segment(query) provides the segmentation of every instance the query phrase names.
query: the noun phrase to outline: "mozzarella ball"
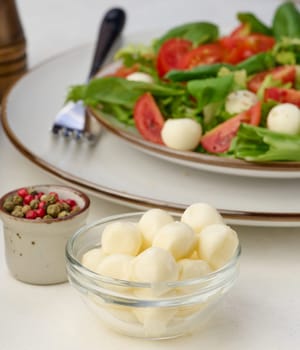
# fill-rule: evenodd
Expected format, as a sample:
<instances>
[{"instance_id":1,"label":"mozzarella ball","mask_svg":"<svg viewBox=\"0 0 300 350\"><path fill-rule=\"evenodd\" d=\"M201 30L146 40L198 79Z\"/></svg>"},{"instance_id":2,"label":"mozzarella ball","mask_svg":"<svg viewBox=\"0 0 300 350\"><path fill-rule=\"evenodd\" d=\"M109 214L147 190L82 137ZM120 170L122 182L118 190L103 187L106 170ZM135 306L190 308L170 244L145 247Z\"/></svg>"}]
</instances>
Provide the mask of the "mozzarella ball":
<instances>
[{"instance_id":1,"label":"mozzarella ball","mask_svg":"<svg viewBox=\"0 0 300 350\"><path fill-rule=\"evenodd\" d=\"M199 234L199 239L198 248L200 259L206 260L210 265L214 269L218 269L225 265L232 257L237 249L238 243L238 238L236 232L228 226L224 224L214 224L204 228Z\"/></svg>"},{"instance_id":2,"label":"mozzarella ball","mask_svg":"<svg viewBox=\"0 0 300 350\"><path fill-rule=\"evenodd\" d=\"M165 145L173 149L184 151L190 151L196 148L199 144L202 134L202 128L200 124L194 120L189 118L184 118L180 119L168 119L164 124L161 133L162 139Z\"/></svg>"},{"instance_id":3,"label":"mozzarella ball","mask_svg":"<svg viewBox=\"0 0 300 350\"><path fill-rule=\"evenodd\" d=\"M95 271L96 268L100 262L106 255L101 248L96 248L88 251L82 256L82 260L81 261L82 265L92 271Z\"/></svg>"},{"instance_id":4,"label":"mozzarella ball","mask_svg":"<svg viewBox=\"0 0 300 350\"><path fill-rule=\"evenodd\" d=\"M156 234L161 227L169 223L174 221L173 217L165 211L161 209L151 209L144 213L138 223L138 226L142 234L143 238L143 244L144 248L147 248L152 245L153 240Z\"/></svg>"},{"instance_id":5,"label":"mozzarella ball","mask_svg":"<svg viewBox=\"0 0 300 350\"><path fill-rule=\"evenodd\" d=\"M95 270L96 273L106 276L118 279L127 280L129 279L130 266L129 266L132 261L134 258L133 256L124 254L111 254L102 259L98 265Z\"/></svg>"},{"instance_id":6,"label":"mozzarella ball","mask_svg":"<svg viewBox=\"0 0 300 350\"><path fill-rule=\"evenodd\" d=\"M209 225L219 223L223 223L223 218L216 209L208 204L204 203L196 203L189 206L184 212L181 218L181 221L187 224L193 229L195 233L199 233L203 228Z\"/></svg>"},{"instance_id":7,"label":"mozzarella ball","mask_svg":"<svg viewBox=\"0 0 300 350\"><path fill-rule=\"evenodd\" d=\"M258 98L256 94L250 91L246 90L240 90L230 93L227 97L225 103L225 108L228 113L233 114L238 114L249 109L251 107L258 102Z\"/></svg>"},{"instance_id":8,"label":"mozzarella ball","mask_svg":"<svg viewBox=\"0 0 300 350\"><path fill-rule=\"evenodd\" d=\"M132 261L131 268L131 280L138 282L144 282L153 283L158 282L173 281L177 280L178 276L178 267L176 262L172 255L167 251L163 249L156 247L150 247L141 253Z\"/></svg>"},{"instance_id":9,"label":"mozzarella ball","mask_svg":"<svg viewBox=\"0 0 300 350\"><path fill-rule=\"evenodd\" d=\"M149 83L153 83L154 81L152 77L148 74L141 72L135 72L130 74L125 78L128 80L142 82Z\"/></svg>"},{"instance_id":10,"label":"mozzarella ball","mask_svg":"<svg viewBox=\"0 0 300 350\"><path fill-rule=\"evenodd\" d=\"M193 279L196 278L204 276L210 273L212 270L208 263L207 262L203 260L186 259L182 259L178 261L179 273L179 280Z\"/></svg>"},{"instance_id":11,"label":"mozzarella ball","mask_svg":"<svg viewBox=\"0 0 300 350\"><path fill-rule=\"evenodd\" d=\"M300 131L300 113L299 109L296 105L288 103L283 103L285 104L280 104L272 108L269 113L267 117L267 128L273 131L288 134L298 134Z\"/></svg>"},{"instance_id":12,"label":"mozzarella ball","mask_svg":"<svg viewBox=\"0 0 300 350\"><path fill-rule=\"evenodd\" d=\"M152 247L158 247L164 249L168 251L172 254L175 259L180 259L189 255L193 252L195 246L196 240L195 235L193 231L189 226L182 222L172 222L162 227L155 236L153 242Z\"/></svg>"},{"instance_id":13,"label":"mozzarella ball","mask_svg":"<svg viewBox=\"0 0 300 350\"><path fill-rule=\"evenodd\" d=\"M125 222L119 221L107 225L103 231L102 236L102 249L105 254L109 254L120 253L132 255L137 255L140 250L142 243L142 235L139 230L136 224L129 222Z\"/></svg>"}]
</instances>

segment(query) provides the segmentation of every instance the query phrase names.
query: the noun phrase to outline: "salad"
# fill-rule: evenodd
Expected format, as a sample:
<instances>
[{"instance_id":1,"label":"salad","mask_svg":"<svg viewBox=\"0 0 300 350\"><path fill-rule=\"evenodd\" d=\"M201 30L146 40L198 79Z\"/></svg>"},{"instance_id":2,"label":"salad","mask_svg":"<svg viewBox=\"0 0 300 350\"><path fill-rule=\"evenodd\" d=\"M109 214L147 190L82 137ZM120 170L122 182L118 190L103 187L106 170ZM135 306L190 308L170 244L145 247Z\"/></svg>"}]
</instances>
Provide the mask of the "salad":
<instances>
[{"instance_id":1,"label":"salad","mask_svg":"<svg viewBox=\"0 0 300 350\"><path fill-rule=\"evenodd\" d=\"M130 45L119 50L114 57L122 63L112 74L91 80L88 84L70 87L67 100L75 101L82 100L84 104L105 114L111 115L124 125L134 126L145 140L181 151L190 151L257 162L270 161L300 161L300 12L292 2L285 2L275 10L271 25L264 24L255 14L249 12L236 14L241 24L227 35L221 35L217 25L209 22L198 22L188 23L171 29L159 38L154 39L150 46Z\"/></svg>"}]
</instances>

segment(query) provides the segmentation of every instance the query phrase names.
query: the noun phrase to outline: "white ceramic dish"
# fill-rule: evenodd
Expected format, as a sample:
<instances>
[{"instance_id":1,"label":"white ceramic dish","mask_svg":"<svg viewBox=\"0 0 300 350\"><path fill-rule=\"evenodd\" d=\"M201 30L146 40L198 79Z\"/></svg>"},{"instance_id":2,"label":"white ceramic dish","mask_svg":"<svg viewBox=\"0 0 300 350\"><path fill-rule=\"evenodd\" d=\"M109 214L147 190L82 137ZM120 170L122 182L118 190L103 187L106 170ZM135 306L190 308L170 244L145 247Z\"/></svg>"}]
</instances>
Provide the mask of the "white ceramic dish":
<instances>
[{"instance_id":1,"label":"white ceramic dish","mask_svg":"<svg viewBox=\"0 0 300 350\"><path fill-rule=\"evenodd\" d=\"M2 120L7 135L20 152L36 164L63 181L84 189L93 194L137 208L143 209L155 206L176 212L195 202L201 201L209 203L216 207L230 224L270 226L300 226L300 209L299 202L300 192L299 179L292 178L287 180L288 172L282 171L278 173L282 179L236 176L197 170L153 157L128 146L128 143L108 132L104 132L99 143L93 149L84 144L78 144L54 138L49 131L55 114L61 108L69 86L84 81L92 53L92 46L85 46L70 51L48 61L32 70L14 85L4 100Z\"/></svg>"}]
</instances>

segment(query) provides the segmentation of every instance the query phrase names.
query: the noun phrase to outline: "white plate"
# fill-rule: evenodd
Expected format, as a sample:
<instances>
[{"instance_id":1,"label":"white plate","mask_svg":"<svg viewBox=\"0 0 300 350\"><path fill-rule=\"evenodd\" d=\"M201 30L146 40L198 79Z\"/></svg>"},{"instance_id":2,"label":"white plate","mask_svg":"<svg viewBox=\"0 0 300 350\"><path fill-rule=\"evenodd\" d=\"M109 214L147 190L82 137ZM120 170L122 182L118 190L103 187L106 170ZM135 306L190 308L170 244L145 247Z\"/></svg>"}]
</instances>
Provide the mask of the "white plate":
<instances>
[{"instance_id":1,"label":"white plate","mask_svg":"<svg viewBox=\"0 0 300 350\"><path fill-rule=\"evenodd\" d=\"M109 132L104 132L100 142L92 149L86 144L76 144L74 140L69 143L62 139L57 139L49 132L55 114L61 108L69 86L85 80L92 52L89 45L71 51L49 60L31 71L15 84L3 101L3 110L2 121L7 134L17 149L33 162L61 180L82 188L95 195L108 198L136 208L162 207L174 212L180 211L192 203L201 201L210 203L220 210L230 223L245 225L280 226L300 226L300 179L275 179L240 177L201 171L171 163L140 152Z\"/></svg>"}]
</instances>

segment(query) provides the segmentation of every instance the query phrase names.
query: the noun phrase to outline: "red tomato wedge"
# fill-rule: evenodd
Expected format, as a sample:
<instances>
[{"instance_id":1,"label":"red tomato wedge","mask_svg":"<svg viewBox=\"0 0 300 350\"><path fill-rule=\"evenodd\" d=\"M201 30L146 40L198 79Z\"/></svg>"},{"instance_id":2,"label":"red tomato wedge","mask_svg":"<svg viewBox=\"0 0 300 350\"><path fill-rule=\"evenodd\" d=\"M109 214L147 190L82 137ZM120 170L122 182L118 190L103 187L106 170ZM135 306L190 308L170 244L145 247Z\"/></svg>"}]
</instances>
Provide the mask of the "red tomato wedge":
<instances>
[{"instance_id":1,"label":"red tomato wedge","mask_svg":"<svg viewBox=\"0 0 300 350\"><path fill-rule=\"evenodd\" d=\"M109 74L109 76L112 76L125 78L129 75L131 74L139 71L139 66L138 64L134 64L134 65L130 67L122 66L117 69L113 74Z\"/></svg>"},{"instance_id":2,"label":"red tomato wedge","mask_svg":"<svg viewBox=\"0 0 300 350\"><path fill-rule=\"evenodd\" d=\"M224 62L235 64L240 62L246 59L255 54L262 52L269 51L273 47L275 43L275 38L261 34L251 34L244 37L240 36L232 37L224 37L219 40L224 49L225 53L224 58Z\"/></svg>"},{"instance_id":3,"label":"red tomato wedge","mask_svg":"<svg viewBox=\"0 0 300 350\"><path fill-rule=\"evenodd\" d=\"M159 50L157 58L156 66L159 76L163 77L169 70L179 68L179 63L184 55L191 50L192 46L192 42L188 40L183 39L179 38L172 38L163 43Z\"/></svg>"},{"instance_id":4,"label":"red tomato wedge","mask_svg":"<svg viewBox=\"0 0 300 350\"><path fill-rule=\"evenodd\" d=\"M190 51L183 56L179 64L181 69L189 69L197 66L203 64L211 64L221 62L223 57L223 50L222 46L218 43L212 43L208 44L202 45Z\"/></svg>"},{"instance_id":5,"label":"red tomato wedge","mask_svg":"<svg viewBox=\"0 0 300 350\"><path fill-rule=\"evenodd\" d=\"M261 102L258 102L248 110L239 114L220 124L213 129L209 131L202 137L201 142L202 147L207 151L211 153L222 153L227 151L230 147L232 139L236 136L241 123L248 123L254 125L259 125L261 117Z\"/></svg>"},{"instance_id":6,"label":"red tomato wedge","mask_svg":"<svg viewBox=\"0 0 300 350\"><path fill-rule=\"evenodd\" d=\"M274 100L281 103L290 103L295 105L299 107L300 109L300 91L293 89L279 88L273 87L275 88L267 88L264 93L264 100L266 101L270 100Z\"/></svg>"},{"instance_id":7,"label":"red tomato wedge","mask_svg":"<svg viewBox=\"0 0 300 350\"><path fill-rule=\"evenodd\" d=\"M154 143L163 144L161 137L161 130L164 123L164 119L153 97L150 93L145 93L138 99L135 105L133 113L136 128L145 139Z\"/></svg>"},{"instance_id":8,"label":"red tomato wedge","mask_svg":"<svg viewBox=\"0 0 300 350\"><path fill-rule=\"evenodd\" d=\"M283 83L289 83L289 82L293 84L295 82L296 74L296 70L295 66L287 65L285 66L280 66L275 68L271 70L258 73L252 77L249 81L247 85L248 89L256 93L259 89L262 83L267 75L270 74L274 80L278 80L282 82Z\"/></svg>"}]
</instances>

